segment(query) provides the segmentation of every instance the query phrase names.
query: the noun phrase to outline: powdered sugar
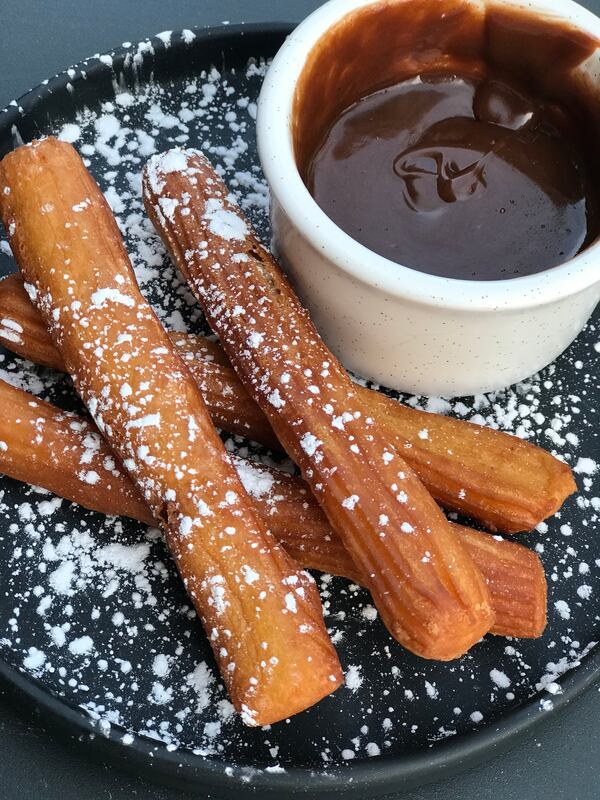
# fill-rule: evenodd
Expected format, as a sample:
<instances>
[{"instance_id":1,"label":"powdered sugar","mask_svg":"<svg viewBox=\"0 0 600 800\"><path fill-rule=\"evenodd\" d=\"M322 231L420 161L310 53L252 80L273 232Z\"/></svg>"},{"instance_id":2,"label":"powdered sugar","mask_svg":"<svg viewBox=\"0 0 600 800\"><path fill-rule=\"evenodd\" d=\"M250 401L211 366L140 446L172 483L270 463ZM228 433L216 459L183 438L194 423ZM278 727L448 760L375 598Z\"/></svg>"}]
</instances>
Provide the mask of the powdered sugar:
<instances>
[{"instance_id":1,"label":"powdered sugar","mask_svg":"<svg viewBox=\"0 0 600 800\"><path fill-rule=\"evenodd\" d=\"M133 298L124 294L117 289L113 288L107 288L95 291L91 297L93 303L96 307L100 308L111 302L121 304L132 308L135 304Z\"/></svg>"},{"instance_id":2,"label":"powdered sugar","mask_svg":"<svg viewBox=\"0 0 600 800\"><path fill-rule=\"evenodd\" d=\"M579 457L575 466L574 467L574 471L579 474L590 475L594 475L598 469L597 464L595 460L590 458Z\"/></svg>"},{"instance_id":3,"label":"powdered sugar","mask_svg":"<svg viewBox=\"0 0 600 800\"><path fill-rule=\"evenodd\" d=\"M358 665L350 665L347 670L345 676L345 681L346 685L352 692L356 692L363 684L363 677L361 674L361 667Z\"/></svg>"},{"instance_id":4,"label":"powdered sugar","mask_svg":"<svg viewBox=\"0 0 600 800\"><path fill-rule=\"evenodd\" d=\"M542 548L550 584L550 628L542 643L488 639L455 665L432 665L409 656L386 635L366 592L339 579L322 579L321 590L329 625L345 666L347 687L328 700L327 725L313 738L296 734L293 748L278 727L251 734L265 752L255 756L277 770L301 757L312 769L427 745L496 718L505 709L524 702L536 690L549 699L560 690L561 676L579 662L595 632L593 600L600 590L600 557L595 536L600 508L597 486L597 419L591 403L596 389L596 353L590 345L531 380L503 392L461 400L407 398L410 405L438 413L448 413L540 442L576 468L581 491L547 527L519 540ZM215 674L210 651L157 532L120 520L106 520L62 503L51 510L52 497L9 482L2 483L2 559L10 568L10 605L5 604L2 655L48 683L52 691L82 705L102 734L118 727L150 738L163 746L188 748L203 756L244 761L248 753L246 737ZM140 284L166 326L183 330L208 330L182 279L164 259L164 250L143 212L139 192L139 171L147 156L176 145L195 144L216 161L242 206L266 237L266 188L251 148L254 103L264 66L248 71L255 76L251 97L239 75L200 72L175 88L139 81L93 111L85 110L56 129L64 140L75 142L108 196L126 240ZM70 404L69 386L63 378L2 355L0 377L50 399ZM266 498L274 487L271 474L244 466L238 468L247 492ZM144 61L164 39L132 47L131 62L143 76ZM228 439L228 450L269 460L273 457L238 439ZM307 431L304 441L307 459L319 454L319 437ZM161 168L174 171L181 168L179 156L171 154ZM576 387L568 360L582 361ZM100 303L120 303L118 287L114 296L101 295ZM0 331L18 337L19 331L2 321ZM355 729L349 737L345 720L352 714ZM283 381L273 404L283 401ZM292 719L286 730L307 724ZM216 603L226 601L217 584ZM478 647L489 655L482 667ZM121 731L122 742L130 742L131 733ZM115 71L115 58L104 69Z\"/></svg>"},{"instance_id":5,"label":"powdered sugar","mask_svg":"<svg viewBox=\"0 0 600 800\"><path fill-rule=\"evenodd\" d=\"M305 453L310 457L314 456L319 447L323 443L315 437L311 432L306 432L303 436L300 442L300 444Z\"/></svg>"},{"instance_id":6,"label":"powdered sugar","mask_svg":"<svg viewBox=\"0 0 600 800\"><path fill-rule=\"evenodd\" d=\"M233 240L243 240L248 233L248 228L240 216L224 209L221 201L217 199L209 199L206 204L206 208L204 216L209 222L209 228L212 232L228 241Z\"/></svg>"}]
</instances>

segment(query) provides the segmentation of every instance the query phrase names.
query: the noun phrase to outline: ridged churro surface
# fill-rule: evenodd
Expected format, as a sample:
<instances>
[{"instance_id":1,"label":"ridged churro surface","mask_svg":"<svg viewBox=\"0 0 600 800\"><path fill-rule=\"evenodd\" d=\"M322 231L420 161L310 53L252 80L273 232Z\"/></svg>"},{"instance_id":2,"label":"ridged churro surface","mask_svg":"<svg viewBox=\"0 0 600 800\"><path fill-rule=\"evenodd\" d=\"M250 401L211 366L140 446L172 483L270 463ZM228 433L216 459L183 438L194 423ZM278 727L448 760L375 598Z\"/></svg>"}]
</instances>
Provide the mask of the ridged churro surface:
<instances>
[{"instance_id":1,"label":"ridged churro surface","mask_svg":"<svg viewBox=\"0 0 600 800\"><path fill-rule=\"evenodd\" d=\"M341 681L341 668L324 628L319 598L312 580L295 565L260 522L213 426L196 384L139 289L117 227L105 199L72 146L48 138L12 152L0 164L0 211L32 302L38 308L67 369L96 424L116 452L151 511L165 531L168 545L203 623L232 699L247 724L269 724L308 707L336 688Z\"/></svg>"},{"instance_id":2,"label":"ridged churro surface","mask_svg":"<svg viewBox=\"0 0 600 800\"><path fill-rule=\"evenodd\" d=\"M446 508L456 510L477 520L491 529L507 533L530 530L557 510L576 488L570 468L541 448L511 435L467 422L410 408L378 392L357 385L356 389L379 427L386 429L406 461L417 473L433 497ZM233 433L239 433L271 447L279 445L265 416L255 404L230 366L221 347L201 336L171 334L172 341L196 378L215 424ZM64 369L61 359L23 288L21 276L14 275L0 281L0 314L13 322L12 328L0 327L0 338L6 347L37 363Z\"/></svg>"},{"instance_id":3,"label":"ridged churro surface","mask_svg":"<svg viewBox=\"0 0 600 800\"><path fill-rule=\"evenodd\" d=\"M279 440L298 465L331 523L364 576L388 629L403 645L423 657L447 660L463 654L489 630L493 616L484 579L467 552L453 534L443 514L386 434L379 428L345 371L328 350L270 254L261 245L210 163L198 152L175 150L151 159L144 172L143 191L146 208L167 247L195 293L242 382L268 418Z\"/></svg>"},{"instance_id":4,"label":"ridged churro surface","mask_svg":"<svg viewBox=\"0 0 600 800\"><path fill-rule=\"evenodd\" d=\"M103 513L128 516L152 524L152 516L140 495L93 425L74 414L68 414L0 380L0 404L7 412L0 421L0 471L20 480L47 488L61 496ZM346 577L357 583L367 584L302 479L235 457L233 463L260 516L289 554L302 566ZM453 524L452 531L460 537L486 579L494 613L492 633L515 637L533 638L542 635L546 622L546 583L539 557L525 547ZM92 487L86 478L91 472L98 476Z\"/></svg>"}]
</instances>

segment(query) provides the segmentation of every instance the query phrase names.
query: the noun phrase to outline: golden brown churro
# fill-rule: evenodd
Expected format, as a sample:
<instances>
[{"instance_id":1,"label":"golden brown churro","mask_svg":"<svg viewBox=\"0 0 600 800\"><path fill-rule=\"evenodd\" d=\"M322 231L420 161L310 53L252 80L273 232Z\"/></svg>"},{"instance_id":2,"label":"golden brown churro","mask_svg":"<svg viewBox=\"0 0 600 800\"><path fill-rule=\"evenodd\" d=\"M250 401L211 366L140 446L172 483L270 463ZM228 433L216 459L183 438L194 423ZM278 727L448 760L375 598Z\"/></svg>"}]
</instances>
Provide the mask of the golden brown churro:
<instances>
[{"instance_id":1,"label":"golden brown churro","mask_svg":"<svg viewBox=\"0 0 600 800\"><path fill-rule=\"evenodd\" d=\"M393 432L401 452L438 502L447 509L454 510L478 520L489 529L509 533L532 529L544 519L554 514L577 488L570 467L546 451L515 436L465 421L404 407L379 392L369 391L369 411L379 424Z\"/></svg>"},{"instance_id":2,"label":"golden brown churro","mask_svg":"<svg viewBox=\"0 0 600 800\"><path fill-rule=\"evenodd\" d=\"M491 627L493 616L485 581L438 507L387 436L378 428L345 371L326 347L269 253L262 247L237 208L228 199L228 191L208 161L198 152L173 151L151 160L144 173L143 187L146 209L203 308L239 377L269 420L283 446L300 467L315 496L364 577L388 629L407 648L424 657L447 660L463 654Z\"/></svg>"},{"instance_id":3,"label":"golden brown churro","mask_svg":"<svg viewBox=\"0 0 600 800\"><path fill-rule=\"evenodd\" d=\"M0 405L4 410L0 423L0 471L14 478L41 486L88 508L108 514L128 516L148 524L155 523L141 496L92 423L74 414L68 414L0 380ZM261 517L290 555L303 566L343 576L357 583L366 583L302 479L235 457L233 462ZM537 555L525 547L453 524L452 531L460 537L481 571L489 588L494 617L492 634L529 638L541 636L546 623L546 583L541 563Z\"/></svg>"},{"instance_id":4,"label":"golden brown churro","mask_svg":"<svg viewBox=\"0 0 600 800\"><path fill-rule=\"evenodd\" d=\"M133 484L93 423L81 416L63 411L54 406L0 380L0 405L2 412L0 423L0 472L27 483L45 488L64 498L78 503L86 508L108 514L135 518L147 524L157 524L140 494Z\"/></svg>"},{"instance_id":5,"label":"golden brown churro","mask_svg":"<svg viewBox=\"0 0 600 800\"><path fill-rule=\"evenodd\" d=\"M231 433L247 436L272 448L280 447L268 420L247 393L227 361L226 355L218 344L198 335L172 332L168 334L172 344L196 380L215 425ZM21 273L16 273L0 280L0 343L17 354L35 363L62 371L66 371L63 358L54 345L39 313L30 301L24 288Z\"/></svg>"},{"instance_id":6,"label":"golden brown churro","mask_svg":"<svg viewBox=\"0 0 600 800\"><path fill-rule=\"evenodd\" d=\"M563 463L542 449L508 434L466 422L428 413L405 406L381 393L361 387L355 387L381 430L385 429L435 499L444 506L476 519L491 529L509 533L531 529L559 509L566 497L576 489L571 470ZM233 370L219 345L197 335L170 334L170 338L197 381L215 424L228 432L245 435L270 447L279 446L267 418L251 398ZM21 275L15 274L0 281L0 317L9 321L10 327L0 326L0 341L9 349L37 363L65 370L61 357L54 347L38 313L31 304L23 288Z\"/></svg>"},{"instance_id":7,"label":"golden brown churro","mask_svg":"<svg viewBox=\"0 0 600 800\"><path fill-rule=\"evenodd\" d=\"M299 569L263 526L211 422L197 386L138 287L114 218L103 196L72 146L47 138L12 152L0 163L0 212L29 294L40 313L92 417L117 454L166 535L167 542L208 635L231 698L247 724L270 724L308 707L336 688L342 680L341 668L324 626L319 598L313 580Z\"/></svg>"}]
</instances>

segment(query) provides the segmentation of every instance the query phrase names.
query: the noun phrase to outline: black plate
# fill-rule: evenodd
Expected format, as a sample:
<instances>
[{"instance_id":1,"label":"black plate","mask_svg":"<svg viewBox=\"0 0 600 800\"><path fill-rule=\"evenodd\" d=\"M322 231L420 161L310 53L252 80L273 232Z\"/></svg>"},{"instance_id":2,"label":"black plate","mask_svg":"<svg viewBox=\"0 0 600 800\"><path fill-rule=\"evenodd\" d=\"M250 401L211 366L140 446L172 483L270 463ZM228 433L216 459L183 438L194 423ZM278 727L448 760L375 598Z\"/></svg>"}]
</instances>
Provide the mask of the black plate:
<instances>
[{"instance_id":1,"label":"black plate","mask_svg":"<svg viewBox=\"0 0 600 800\"><path fill-rule=\"evenodd\" d=\"M248 730L232 717L205 639L158 534L134 523L105 518L8 479L0 479L0 575L4 590L0 602L0 673L74 733L94 734L94 748L174 782L209 786L230 797L259 790L282 798L299 791L364 797L434 779L508 743L599 677L600 657L593 644L600 635L595 599L600 593L600 545L596 539L600 500L595 499L592 461L600 463L597 429L596 326L592 322L567 353L539 376L505 392L452 403L405 398L408 402L473 418L525 436L557 452L580 470L581 496L572 498L547 530L524 535L521 541L541 548L550 584L548 631L540 641L524 642L488 637L455 664L433 664L416 659L391 640L372 609L367 593L340 579L320 579L327 620L349 678L347 685L315 708L268 730ZM61 132L81 150L117 213L144 290L167 325L206 331L203 319L145 220L137 193L140 167L154 145L158 151L179 142L202 147L218 164L262 235L268 236L265 189L257 163L254 136L254 107L267 60L282 42L288 28L242 26L167 35L90 60L38 87L0 115L0 154L39 135ZM66 408L79 408L68 380L1 352L0 375ZM269 454L250 444L225 438L232 449L268 460ZM0 272L11 272L15 263L0 249Z\"/></svg>"}]
</instances>

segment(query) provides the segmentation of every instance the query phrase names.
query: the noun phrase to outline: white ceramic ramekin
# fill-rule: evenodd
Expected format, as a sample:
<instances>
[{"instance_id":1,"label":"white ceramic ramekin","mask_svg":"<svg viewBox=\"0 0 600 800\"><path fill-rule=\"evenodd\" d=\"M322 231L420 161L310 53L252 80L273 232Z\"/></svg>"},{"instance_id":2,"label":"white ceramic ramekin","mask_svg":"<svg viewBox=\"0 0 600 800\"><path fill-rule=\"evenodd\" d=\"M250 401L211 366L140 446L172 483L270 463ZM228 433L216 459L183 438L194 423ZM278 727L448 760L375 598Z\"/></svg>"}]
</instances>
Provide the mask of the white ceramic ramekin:
<instances>
[{"instance_id":1,"label":"white ceramic ramekin","mask_svg":"<svg viewBox=\"0 0 600 800\"><path fill-rule=\"evenodd\" d=\"M499 389L530 376L556 358L580 332L600 299L600 239L567 263L532 276L501 281L479 282L444 278L425 274L392 262L362 246L339 228L319 207L306 188L295 162L291 125L295 88L310 51L327 30L350 12L380 0L331 0L306 19L290 36L277 55L265 79L259 103L257 127L260 159L270 187L274 246L292 282L328 345L348 368L385 385L417 394L455 396ZM507 5L532 9L564 19L600 39L600 19L571 0L504 0ZM600 93L600 50L584 66Z\"/></svg>"}]
</instances>

